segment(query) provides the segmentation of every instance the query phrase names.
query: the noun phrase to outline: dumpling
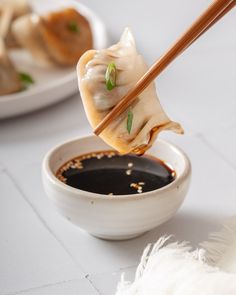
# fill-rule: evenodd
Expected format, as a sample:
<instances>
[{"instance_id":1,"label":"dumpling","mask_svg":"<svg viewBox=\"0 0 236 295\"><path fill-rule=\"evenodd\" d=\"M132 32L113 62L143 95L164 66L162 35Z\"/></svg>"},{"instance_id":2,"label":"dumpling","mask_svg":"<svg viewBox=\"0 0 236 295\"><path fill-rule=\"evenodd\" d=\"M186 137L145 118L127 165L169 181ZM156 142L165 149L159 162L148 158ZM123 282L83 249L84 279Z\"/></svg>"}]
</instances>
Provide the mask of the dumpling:
<instances>
[{"instance_id":1,"label":"dumpling","mask_svg":"<svg viewBox=\"0 0 236 295\"><path fill-rule=\"evenodd\" d=\"M132 88L148 69L142 56L137 53L134 39L129 29L125 29L120 41L107 49L87 51L80 59L77 66L78 80L80 92L87 117L92 127L94 129L128 91ZM164 130L172 130L178 133L183 133L183 129L178 123L171 121L165 113L158 100L154 83L153 83L143 91L137 98L132 105L108 126L100 135L104 141L118 151L123 154L131 152L138 154L143 154L152 144L159 133ZM109 72L111 78L109 81Z\"/></svg>"},{"instance_id":2,"label":"dumpling","mask_svg":"<svg viewBox=\"0 0 236 295\"><path fill-rule=\"evenodd\" d=\"M17 18L30 12L31 10L31 8L28 2L28 0L0 0L0 19L6 8L10 7L10 9L12 9L11 23L10 21L9 29L5 37L5 43L7 48L10 48L19 47L19 44L13 35L11 31L11 25L13 21Z\"/></svg>"},{"instance_id":3,"label":"dumpling","mask_svg":"<svg viewBox=\"0 0 236 295\"><path fill-rule=\"evenodd\" d=\"M6 7L9 7L13 9L13 17L15 18L23 15L30 12L31 10L28 0L0 0L0 9L1 13Z\"/></svg>"},{"instance_id":4,"label":"dumpling","mask_svg":"<svg viewBox=\"0 0 236 295\"><path fill-rule=\"evenodd\" d=\"M54 12L44 16L40 16L36 14L29 14L19 18L14 22L12 30L15 37L21 45L31 52L31 53L40 64L57 64L63 66L68 66L76 64L80 56L87 50L93 47L93 39L91 29L88 20L74 9L72 8L68 8L60 11Z\"/></svg>"},{"instance_id":5,"label":"dumpling","mask_svg":"<svg viewBox=\"0 0 236 295\"><path fill-rule=\"evenodd\" d=\"M5 48L3 40L0 38L0 95L10 94L11 93L19 91L21 88L21 84L19 76L14 66L8 56Z\"/></svg>"}]
</instances>

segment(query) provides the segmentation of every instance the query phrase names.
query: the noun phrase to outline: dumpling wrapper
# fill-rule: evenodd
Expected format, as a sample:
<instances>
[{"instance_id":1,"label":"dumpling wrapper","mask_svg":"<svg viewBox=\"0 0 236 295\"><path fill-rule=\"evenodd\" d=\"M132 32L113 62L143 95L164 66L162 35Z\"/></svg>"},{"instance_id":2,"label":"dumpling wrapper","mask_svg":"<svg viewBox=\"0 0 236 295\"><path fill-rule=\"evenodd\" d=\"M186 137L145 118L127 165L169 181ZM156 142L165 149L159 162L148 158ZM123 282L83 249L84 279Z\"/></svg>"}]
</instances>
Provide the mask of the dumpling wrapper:
<instances>
[{"instance_id":1,"label":"dumpling wrapper","mask_svg":"<svg viewBox=\"0 0 236 295\"><path fill-rule=\"evenodd\" d=\"M21 83L19 77L19 75L16 70L8 55L3 41L1 37L0 39L0 95L4 95L16 92L21 90Z\"/></svg>"},{"instance_id":2,"label":"dumpling wrapper","mask_svg":"<svg viewBox=\"0 0 236 295\"><path fill-rule=\"evenodd\" d=\"M28 0L0 0L0 20L3 13L5 9L10 7L12 9L13 13L8 32L4 39L5 39L5 43L7 48L16 48L20 46L16 39L12 33L11 28L11 26L15 19L16 19L19 17L31 12L31 8Z\"/></svg>"},{"instance_id":3,"label":"dumpling wrapper","mask_svg":"<svg viewBox=\"0 0 236 295\"><path fill-rule=\"evenodd\" d=\"M120 41L107 49L87 51L80 59L77 66L78 80L80 92L87 117L92 127L95 128L101 121L122 98L136 83L144 74L148 68L142 56L137 53L134 39L129 29L125 29ZM143 154L153 143L159 133L164 130L171 130L177 133L183 133L182 127L177 123L170 120L161 106L157 96L154 83L151 83L137 98L132 105L108 126L99 136L109 145L121 153L124 154L132 152L138 154ZM116 67L116 87L109 91L106 87L105 80L105 74L109 63L114 62ZM127 129L127 117L130 110L133 115L132 125L130 135Z\"/></svg>"},{"instance_id":4,"label":"dumpling wrapper","mask_svg":"<svg viewBox=\"0 0 236 295\"><path fill-rule=\"evenodd\" d=\"M23 15L31 11L30 5L28 0L0 0L0 14L8 5L8 7L10 6L13 10L13 17L15 18Z\"/></svg>"},{"instance_id":5,"label":"dumpling wrapper","mask_svg":"<svg viewBox=\"0 0 236 295\"><path fill-rule=\"evenodd\" d=\"M70 66L76 64L81 55L88 49L92 48L93 38L89 22L86 18L73 8L67 8L62 10L50 13L44 16L40 16L34 13L25 15L15 20L12 26L12 32L19 43L31 53L37 62L43 65L51 65ZM76 27L71 29L71 25Z\"/></svg>"}]
</instances>

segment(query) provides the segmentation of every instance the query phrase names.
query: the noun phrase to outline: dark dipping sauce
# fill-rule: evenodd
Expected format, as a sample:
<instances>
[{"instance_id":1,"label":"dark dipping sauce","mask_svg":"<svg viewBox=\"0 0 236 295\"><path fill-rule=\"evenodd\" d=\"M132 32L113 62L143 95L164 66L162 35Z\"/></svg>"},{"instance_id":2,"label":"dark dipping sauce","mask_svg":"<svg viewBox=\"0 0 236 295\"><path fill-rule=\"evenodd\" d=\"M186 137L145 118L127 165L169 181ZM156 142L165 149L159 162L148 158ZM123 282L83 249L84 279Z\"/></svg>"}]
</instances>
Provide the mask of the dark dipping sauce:
<instances>
[{"instance_id":1,"label":"dark dipping sauce","mask_svg":"<svg viewBox=\"0 0 236 295\"><path fill-rule=\"evenodd\" d=\"M99 194L114 195L122 195L142 193L158 189L167 185L174 181L176 174L169 166L159 159L148 155L141 156L130 155L120 155L113 151L104 151L100 152L95 152L77 157L65 163L58 171L56 175L58 179L70 186L78 189Z\"/></svg>"}]
</instances>

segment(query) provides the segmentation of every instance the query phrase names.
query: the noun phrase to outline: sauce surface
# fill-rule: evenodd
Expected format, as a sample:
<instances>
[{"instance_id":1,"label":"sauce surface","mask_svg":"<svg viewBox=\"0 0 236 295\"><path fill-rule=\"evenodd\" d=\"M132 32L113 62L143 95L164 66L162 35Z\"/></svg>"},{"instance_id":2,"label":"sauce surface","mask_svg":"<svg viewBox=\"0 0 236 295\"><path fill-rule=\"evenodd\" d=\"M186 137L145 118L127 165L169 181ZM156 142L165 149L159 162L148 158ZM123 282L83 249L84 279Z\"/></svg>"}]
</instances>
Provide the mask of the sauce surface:
<instances>
[{"instance_id":1,"label":"sauce surface","mask_svg":"<svg viewBox=\"0 0 236 295\"><path fill-rule=\"evenodd\" d=\"M173 170L161 160L151 156L145 155L141 157L133 155L120 155L113 151L101 151L79 156L67 162L61 166L56 174L58 179L70 186L76 188L86 191L96 193L110 195L121 195L142 193L154 190L162 187L174 181L176 175L174 170Z\"/></svg>"}]
</instances>

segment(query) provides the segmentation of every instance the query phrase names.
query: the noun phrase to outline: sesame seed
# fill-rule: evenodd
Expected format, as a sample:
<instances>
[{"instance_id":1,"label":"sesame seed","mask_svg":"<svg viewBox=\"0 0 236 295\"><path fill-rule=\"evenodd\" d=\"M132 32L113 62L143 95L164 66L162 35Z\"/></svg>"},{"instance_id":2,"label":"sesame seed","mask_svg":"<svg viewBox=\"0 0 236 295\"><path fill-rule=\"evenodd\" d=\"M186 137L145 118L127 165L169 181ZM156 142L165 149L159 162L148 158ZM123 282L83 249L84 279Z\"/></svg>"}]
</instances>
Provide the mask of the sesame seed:
<instances>
[{"instance_id":1,"label":"sesame seed","mask_svg":"<svg viewBox=\"0 0 236 295\"><path fill-rule=\"evenodd\" d=\"M139 189L139 187L137 183L132 183L131 182L130 187L135 189Z\"/></svg>"},{"instance_id":2,"label":"sesame seed","mask_svg":"<svg viewBox=\"0 0 236 295\"><path fill-rule=\"evenodd\" d=\"M132 171L133 170L128 169L130 170L126 170L126 175L131 175Z\"/></svg>"}]
</instances>

